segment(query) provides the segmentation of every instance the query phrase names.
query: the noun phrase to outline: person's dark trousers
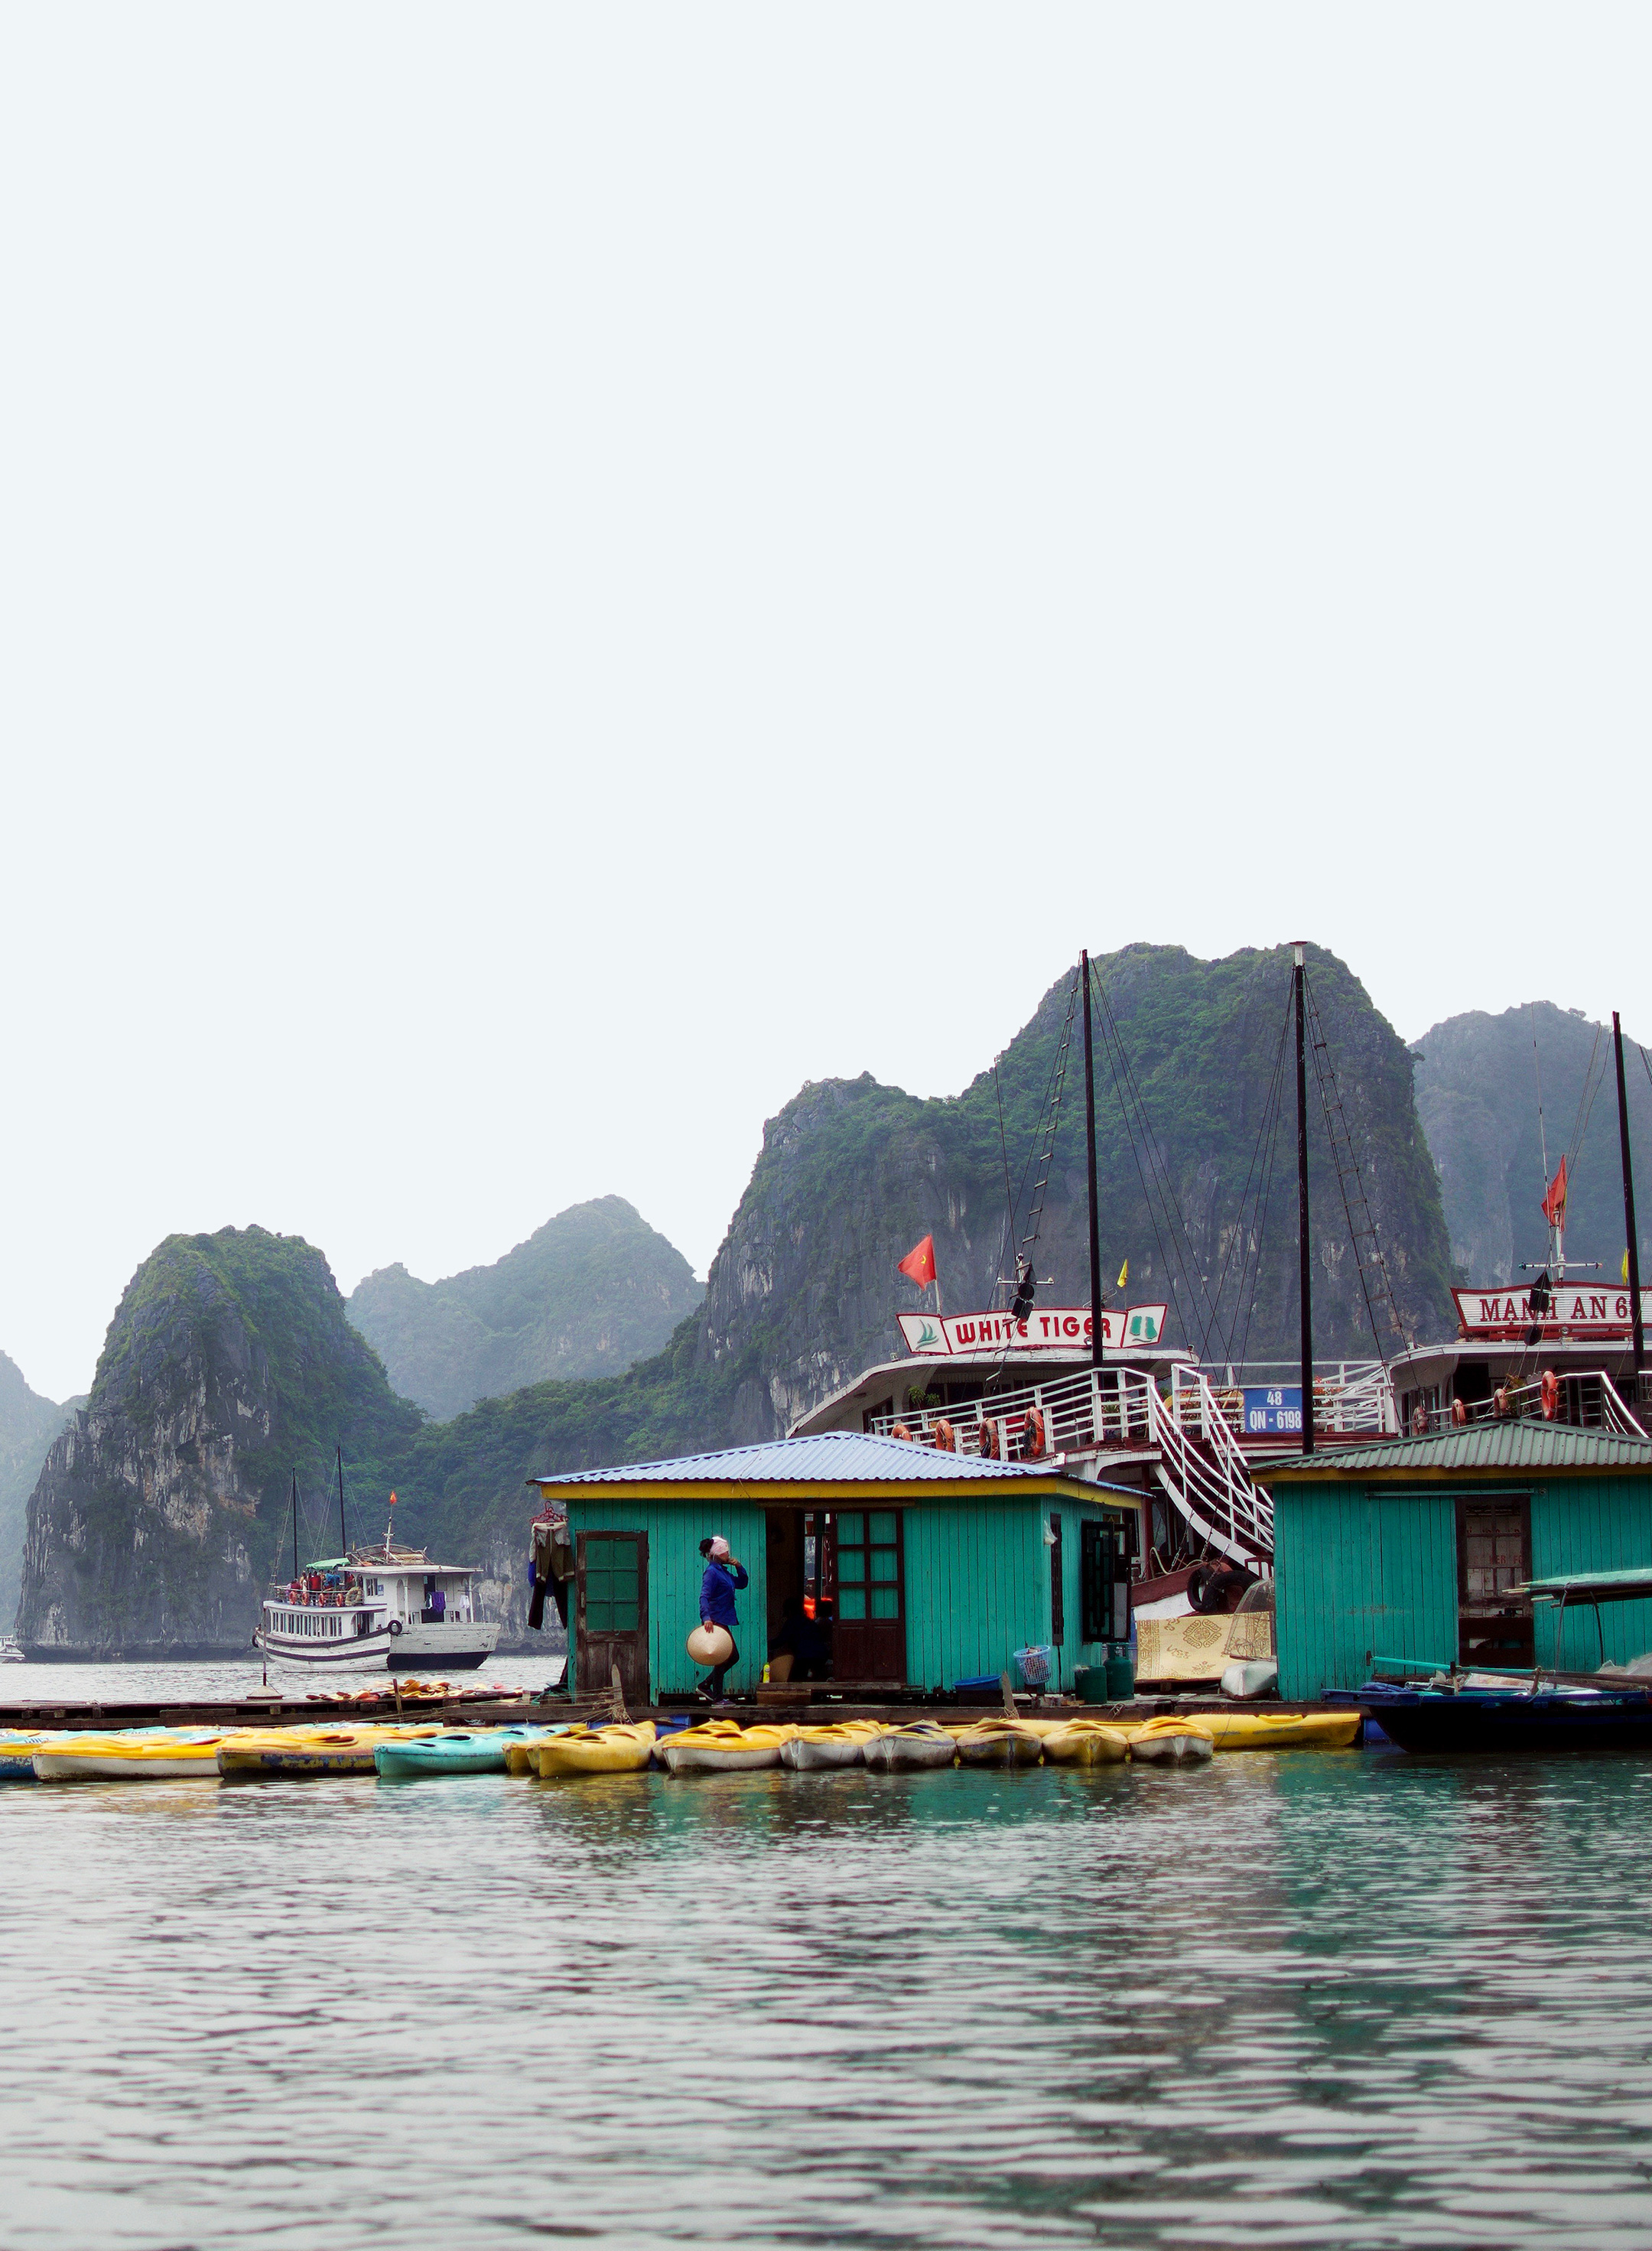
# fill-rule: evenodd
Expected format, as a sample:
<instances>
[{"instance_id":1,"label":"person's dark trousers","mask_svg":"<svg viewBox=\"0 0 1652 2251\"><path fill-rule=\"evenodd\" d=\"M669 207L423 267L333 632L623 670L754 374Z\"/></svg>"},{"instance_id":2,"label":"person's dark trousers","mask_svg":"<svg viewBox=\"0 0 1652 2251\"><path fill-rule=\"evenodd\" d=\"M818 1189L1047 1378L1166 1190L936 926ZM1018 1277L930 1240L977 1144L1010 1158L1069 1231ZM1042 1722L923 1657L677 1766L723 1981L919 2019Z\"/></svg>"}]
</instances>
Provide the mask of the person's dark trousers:
<instances>
[{"instance_id":1,"label":"person's dark trousers","mask_svg":"<svg viewBox=\"0 0 1652 2251\"><path fill-rule=\"evenodd\" d=\"M705 1686L706 1693L714 1700L721 1699L725 1692L724 1686L726 1674L739 1660L739 1652L730 1634L731 1651L729 1658L713 1669Z\"/></svg>"}]
</instances>

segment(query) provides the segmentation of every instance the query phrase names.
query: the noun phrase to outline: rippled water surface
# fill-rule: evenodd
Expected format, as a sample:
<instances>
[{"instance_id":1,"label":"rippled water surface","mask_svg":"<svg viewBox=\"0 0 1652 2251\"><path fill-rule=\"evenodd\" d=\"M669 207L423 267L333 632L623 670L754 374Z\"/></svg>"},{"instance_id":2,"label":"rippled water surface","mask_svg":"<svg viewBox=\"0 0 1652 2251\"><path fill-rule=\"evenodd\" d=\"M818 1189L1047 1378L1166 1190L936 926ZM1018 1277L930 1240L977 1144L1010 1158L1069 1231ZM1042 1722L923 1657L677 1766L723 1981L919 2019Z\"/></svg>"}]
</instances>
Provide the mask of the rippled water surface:
<instances>
[{"instance_id":1,"label":"rippled water surface","mask_svg":"<svg viewBox=\"0 0 1652 2251\"><path fill-rule=\"evenodd\" d=\"M507 2245L543 2237L626 2244L1610 2245L1652 2242L1652 1944L1645 1881L1652 1769L1633 1761L1447 1765L1387 1753L1226 1756L1200 1771L717 1777L25 1786L0 1790L3 2118L7 2245Z\"/></svg>"}]
</instances>

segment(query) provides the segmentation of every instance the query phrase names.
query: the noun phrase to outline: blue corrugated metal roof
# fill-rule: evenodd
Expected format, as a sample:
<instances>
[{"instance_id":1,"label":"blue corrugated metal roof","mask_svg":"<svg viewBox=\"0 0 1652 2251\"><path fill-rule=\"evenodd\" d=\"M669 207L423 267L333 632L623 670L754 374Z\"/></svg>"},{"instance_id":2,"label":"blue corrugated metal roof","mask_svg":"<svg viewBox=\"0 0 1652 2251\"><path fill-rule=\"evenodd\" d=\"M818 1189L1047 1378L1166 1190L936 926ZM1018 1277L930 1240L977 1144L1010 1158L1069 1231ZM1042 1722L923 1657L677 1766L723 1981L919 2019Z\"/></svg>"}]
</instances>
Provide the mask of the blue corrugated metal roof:
<instances>
[{"instance_id":1,"label":"blue corrugated metal roof","mask_svg":"<svg viewBox=\"0 0 1652 2251\"><path fill-rule=\"evenodd\" d=\"M1418 1472L1522 1470L1622 1470L1652 1472L1652 1441L1537 1419L1483 1422L1414 1437L1399 1437L1303 1458L1299 1456L1255 1465L1252 1476L1265 1485L1283 1479L1300 1480L1327 1475L1402 1475Z\"/></svg>"},{"instance_id":2,"label":"blue corrugated metal roof","mask_svg":"<svg viewBox=\"0 0 1652 2251\"><path fill-rule=\"evenodd\" d=\"M981 1482L1063 1474L1054 1465L1009 1463L938 1451L916 1443L884 1437L836 1431L640 1464L620 1464L590 1471L555 1473L529 1479L530 1483L560 1487L577 1484L694 1483L757 1484L867 1482L898 1483Z\"/></svg>"}]
</instances>

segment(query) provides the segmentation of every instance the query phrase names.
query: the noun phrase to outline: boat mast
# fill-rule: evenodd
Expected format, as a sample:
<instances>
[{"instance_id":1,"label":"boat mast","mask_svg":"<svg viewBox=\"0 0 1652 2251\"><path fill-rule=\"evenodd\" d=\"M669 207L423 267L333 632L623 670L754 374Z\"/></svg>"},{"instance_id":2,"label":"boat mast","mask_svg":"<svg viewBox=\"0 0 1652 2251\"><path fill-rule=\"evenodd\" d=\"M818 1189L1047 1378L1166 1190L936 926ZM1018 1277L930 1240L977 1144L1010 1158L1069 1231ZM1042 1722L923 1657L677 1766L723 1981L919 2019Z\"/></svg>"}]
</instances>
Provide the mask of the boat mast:
<instances>
[{"instance_id":1,"label":"boat mast","mask_svg":"<svg viewBox=\"0 0 1652 2251\"><path fill-rule=\"evenodd\" d=\"M1310 1456L1314 1451L1314 1421L1312 1381L1312 1339L1304 1011L1304 943L1295 943L1293 975L1296 1028L1300 1286L1300 1372L1303 1423L1302 1453Z\"/></svg>"},{"instance_id":2,"label":"boat mast","mask_svg":"<svg viewBox=\"0 0 1652 2251\"><path fill-rule=\"evenodd\" d=\"M345 1508L342 1460L342 1443L336 1446L341 1534L341 1555L348 1562L349 1553L345 1522Z\"/></svg>"},{"instance_id":3,"label":"boat mast","mask_svg":"<svg viewBox=\"0 0 1652 2251\"><path fill-rule=\"evenodd\" d=\"M1093 1368L1099 1370L1103 1367L1103 1319L1101 1285L1095 1091L1093 1065L1090 973L1088 950L1082 950L1081 958L1084 992L1083 1020L1089 1211L1089 1246Z\"/></svg>"},{"instance_id":4,"label":"boat mast","mask_svg":"<svg viewBox=\"0 0 1652 2251\"><path fill-rule=\"evenodd\" d=\"M298 1506L295 1470L293 1475L292 1497L294 1567L293 1576L295 1582L299 1576Z\"/></svg>"},{"instance_id":5,"label":"boat mast","mask_svg":"<svg viewBox=\"0 0 1652 2251\"><path fill-rule=\"evenodd\" d=\"M1637 1380L1635 1407L1639 1409L1639 1381L1644 1359L1644 1339L1628 1120L1623 1058L1623 1046L1619 1012L1614 1009L1613 1021L1628 1275L1633 1329L1633 1365Z\"/></svg>"}]
</instances>

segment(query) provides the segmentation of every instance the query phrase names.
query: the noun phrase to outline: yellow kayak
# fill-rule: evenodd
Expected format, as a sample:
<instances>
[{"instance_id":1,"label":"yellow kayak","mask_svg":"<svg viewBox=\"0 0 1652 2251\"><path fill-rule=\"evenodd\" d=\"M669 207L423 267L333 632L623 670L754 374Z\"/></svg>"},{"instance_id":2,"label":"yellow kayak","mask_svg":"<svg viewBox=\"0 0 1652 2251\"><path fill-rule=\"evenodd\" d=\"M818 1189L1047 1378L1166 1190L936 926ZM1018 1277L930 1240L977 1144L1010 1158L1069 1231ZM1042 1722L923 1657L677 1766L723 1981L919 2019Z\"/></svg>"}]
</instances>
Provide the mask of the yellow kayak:
<instances>
[{"instance_id":1,"label":"yellow kayak","mask_svg":"<svg viewBox=\"0 0 1652 2251\"><path fill-rule=\"evenodd\" d=\"M202 1777L218 1778L218 1750L225 1739L222 1734L179 1735L167 1738L76 1731L31 1754L35 1777L41 1781L118 1780L127 1781Z\"/></svg>"},{"instance_id":2,"label":"yellow kayak","mask_svg":"<svg viewBox=\"0 0 1652 2251\"><path fill-rule=\"evenodd\" d=\"M371 1723L336 1728L294 1727L246 1730L220 1743L217 1763L221 1774L237 1778L287 1777L376 1772L374 1752L380 1742L433 1735L440 1732L437 1722L415 1727Z\"/></svg>"},{"instance_id":3,"label":"yellow kayak","mask_svg":"<svg viewBox=\"0 0 1652 2251\"><path fill-rule=\"evenodd\" d=\"M1046 1729L1021 1721L993 1718L953 1730L959 1763L973 1766L1006 1767L1038 1764L1040 1758Z\"/></svg>"},{"instance_id":4,"label":"yellow kayak","mask_svg":"<svg viewBox=\"0 0 1652 2251\"><path fill-rule=\"evenodd\" d=\"M1130 1756L1130 1738L1122 1728L1092 1719L1076 1718L1051 1730L1043 1737L1043 1754L1046 1763L1091 1765L1124 1763Z\"/></svg>"},{"instance_id":5,"label":"yellow kayak","mask_svg":"<svg viewBox=\"0 0 1652 2251\"><path fill-rule=\"evenodd\" d=\"M659 1756L674 1776L685 1772L744 1770L779 1765L783 1745L798 1730L790 1725L758 1725L744 1729L730 1720L714 1719L668 1736L659 1747Z\"/></svg>"},{"instance_id":6,"label":"yellow kayak","mask_svg":"<svg viewBox=\"0 0 1652 2251\"><path fill-rule=\"evenodd\" d=\"M910 1771L951 1768L957 1754L955 1735L936 1721L926 1720L881 1729L863 1746L862 1756L867 1767L887 1771Z\"/></svg>"},{"instance_id":7,"label":"yellow kayak","mask_svg":"<svg viewBox=\"0 0 1652 2251\"><path fill-rule=\"evenodd\" d=\"M1349 1748L1357 1744L1361 1718L1358 1711L1292 1714L1246 1711L1200 1714L1213 1733L1216 1751L1228 1751L1248 1749L1319 1748Z\"/></svg>"},{"instance_id":8,"label":"yellow kayak","mask_svg":"<svg viewBox=\"0 0 1652 2251\"><path fill-rule=\"evenodd\" d=\"M577 1726L544 1738L535 1747L536 1770L543 1778L600 1774L629 1773L645 1770L650 1763L657 1731L653 1722L631 1725L615 1724L595 1728Z\"/></svg>"},{"instance_id":9,"label":"yellow kayak","mask_svg":"<svg viewBox=\"0 0 1652 2251\"><path fill-rule=\"evenodd\" d=\"M866 1748L883 1732L878 1722L865 1721L797 1727L780 1748L781 1763L795 1771L808 1771L861 1765Z\"/></svg>"},{"instance_id":10,"label":"yellow kayak","mask_svg":"<svg viewBox=\"0 0 1652 2251\"><path fill-rule=\"evenodd\" d=\"M1161 1714L1144 1723L1128 1725L1119 1730L1127 1736L1132 1762L1173 1764L1204 1763L1212 1757L1215 1746L1213 1727L1206 1719L1178 1714Z\"/></svg>"}]
</instances>

